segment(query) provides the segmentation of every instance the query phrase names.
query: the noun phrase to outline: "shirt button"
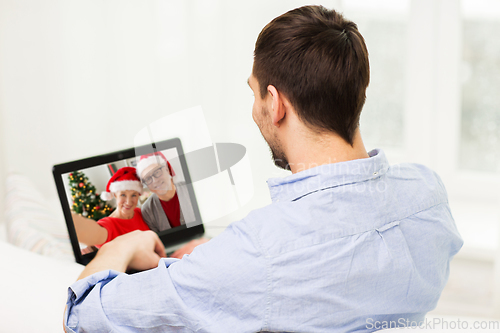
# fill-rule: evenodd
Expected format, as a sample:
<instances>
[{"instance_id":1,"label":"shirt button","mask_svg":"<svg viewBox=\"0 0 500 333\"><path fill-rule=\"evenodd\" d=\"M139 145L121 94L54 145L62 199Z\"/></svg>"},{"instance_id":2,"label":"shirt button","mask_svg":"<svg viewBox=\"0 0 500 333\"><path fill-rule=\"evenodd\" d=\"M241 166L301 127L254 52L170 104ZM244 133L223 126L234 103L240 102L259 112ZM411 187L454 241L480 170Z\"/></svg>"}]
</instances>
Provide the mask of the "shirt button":
<instances>
[{"instance_id":1,"label":"shirt button","mask_svg":"<svg viewBox=\"0 0 500 333\"><path fill-rule=\"evenodd\" d=\"M377 175L378 173L379 172L374 172L373 175Z\"/></svg>"}]
</instances>

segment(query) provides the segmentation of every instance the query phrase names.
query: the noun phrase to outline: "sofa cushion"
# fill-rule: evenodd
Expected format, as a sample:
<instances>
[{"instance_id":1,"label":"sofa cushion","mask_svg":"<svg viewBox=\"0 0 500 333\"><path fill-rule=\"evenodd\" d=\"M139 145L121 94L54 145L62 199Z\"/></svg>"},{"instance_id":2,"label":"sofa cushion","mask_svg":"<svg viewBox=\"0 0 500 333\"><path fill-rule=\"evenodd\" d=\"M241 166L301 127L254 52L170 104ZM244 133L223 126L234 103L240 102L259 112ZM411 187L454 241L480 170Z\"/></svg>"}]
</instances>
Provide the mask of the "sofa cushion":
<instances>
[{"instance_id":1,"label":"sofa cushion","mask_svg":"<svg viewBox=\"0 0 500 333\"><path fill-rule=\"evenodd\" d=\"M49 203L40 192L28 178L24 176L16 174L11 174L7 176L6 185L5 219L7 234L7 241L12 244L30 251L44 255L61 259L74 260L72 249L64 219L61 211L57 212L51 207Z\"/></svg>"}]
</instances>

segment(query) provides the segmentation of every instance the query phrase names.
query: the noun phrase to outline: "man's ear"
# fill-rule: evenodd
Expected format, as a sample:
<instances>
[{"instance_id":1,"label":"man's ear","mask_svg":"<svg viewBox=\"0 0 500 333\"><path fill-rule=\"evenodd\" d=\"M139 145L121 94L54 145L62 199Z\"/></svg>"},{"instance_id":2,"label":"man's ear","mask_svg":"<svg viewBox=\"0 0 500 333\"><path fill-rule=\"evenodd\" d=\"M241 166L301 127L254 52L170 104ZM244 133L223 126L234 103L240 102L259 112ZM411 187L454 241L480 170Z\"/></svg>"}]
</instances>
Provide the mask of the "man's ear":
<instances>
[{"instance_id":1,"label":"man's ear","mask_svg":"<svg viewBox=\"0 0 500 333\"><path fill-rule=\"evenodd\" d=\"M279 127L280 125L280 121L285 118L286 112L285 104L283 98L283 97L273 85L268 85L267 89L271 99L271 105L270 112L272 124Z\"/></svg>"}]
</instances>

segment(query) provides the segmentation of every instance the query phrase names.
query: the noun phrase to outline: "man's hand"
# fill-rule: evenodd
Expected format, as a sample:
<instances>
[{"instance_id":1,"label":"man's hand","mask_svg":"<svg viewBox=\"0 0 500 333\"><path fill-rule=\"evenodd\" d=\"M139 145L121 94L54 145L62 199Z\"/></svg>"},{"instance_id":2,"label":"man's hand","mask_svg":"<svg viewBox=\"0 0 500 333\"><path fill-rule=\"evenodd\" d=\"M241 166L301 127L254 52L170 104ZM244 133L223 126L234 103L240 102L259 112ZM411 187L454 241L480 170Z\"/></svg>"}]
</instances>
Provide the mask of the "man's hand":
<instances>
[{"instance_id":1,"label":"man's hand","mask_svg":"<svg viewBox=\"0 0 500 333\"><path fill-rule=\"evenodd\" d=\"M98 252L96 256L86 267L78 279L82 279L90 275L100 271L111 269L124 273L127 269L146 270L157 267L159 261L161 257L166 257L164 246L157 234L152 231L139 231L138 230L119 236L112 241L104 244Z\"/></svg>"},{"instance_id":2,"label":"man's hand","mask_svg":"<svg viewBox=\"0 0 500 333\"><path fill-rule=\"evenodd\" d=\"M210 240L207 238L199 238L201 239L196 239L189 242L185 245L179 249L174 252L171 256L173 258L177 258L182 259L183 255L186 254L191 254L195 247L204 243L208 242Z\"/></svg>"}]
</instances>

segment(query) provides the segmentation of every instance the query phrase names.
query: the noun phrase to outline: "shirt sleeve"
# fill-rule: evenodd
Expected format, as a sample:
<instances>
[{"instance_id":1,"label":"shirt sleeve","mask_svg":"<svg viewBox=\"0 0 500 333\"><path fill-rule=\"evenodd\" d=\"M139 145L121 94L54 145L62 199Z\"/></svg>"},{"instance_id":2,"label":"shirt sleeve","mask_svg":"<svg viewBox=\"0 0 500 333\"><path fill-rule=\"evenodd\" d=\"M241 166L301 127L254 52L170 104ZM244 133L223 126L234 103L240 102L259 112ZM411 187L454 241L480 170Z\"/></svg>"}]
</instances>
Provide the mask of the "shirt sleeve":
<instances>
[{"instance_id":1,"label":"shirt sleeve","mask_svg":"<svg viewBox=\"0 0 500 333\"><path fill-rule=\"evenodd\" d=\"M196 248L191 255L185 255L182 260L167 258L160 261L158 267L151 270L130 275L111 271L100 272L76 282L70 287L65 320L68 332L99 331L115 331L137 332L162 330L170 331L223 332L232 327L242 331L256 332L262 329L265 324L265 314L269 306L268 288L270 281L265 257L250 235L237 226L231 226L219 236Z\"/></svg>"}]
</instances>

